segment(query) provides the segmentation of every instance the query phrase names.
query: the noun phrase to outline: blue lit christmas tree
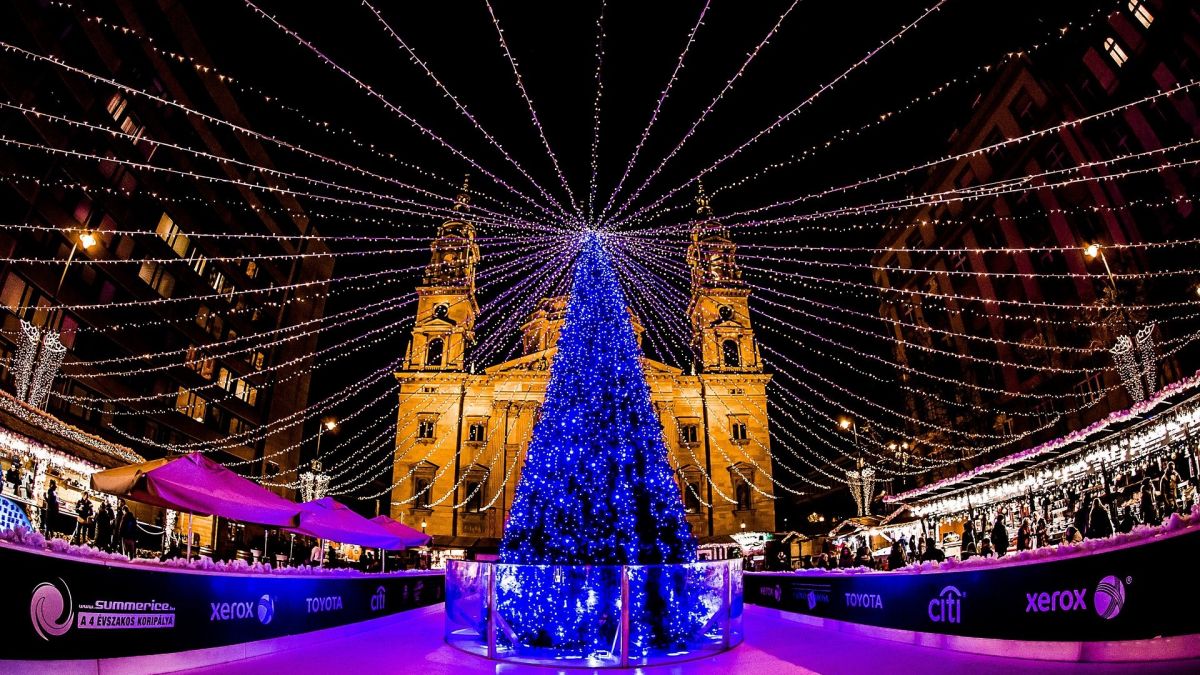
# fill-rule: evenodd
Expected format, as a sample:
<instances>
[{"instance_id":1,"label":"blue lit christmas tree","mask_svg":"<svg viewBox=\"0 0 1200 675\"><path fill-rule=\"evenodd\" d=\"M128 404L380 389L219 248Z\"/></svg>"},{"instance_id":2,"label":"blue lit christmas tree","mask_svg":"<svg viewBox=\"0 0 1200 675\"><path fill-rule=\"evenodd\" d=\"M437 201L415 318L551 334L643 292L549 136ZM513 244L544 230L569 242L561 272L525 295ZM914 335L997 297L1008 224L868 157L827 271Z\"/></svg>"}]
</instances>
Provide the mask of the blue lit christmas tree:
<instances>
[{"instance_id":1,"label":"blue lit christmas tree","mask_svg":"<svg viewBox=\"0 0 1200 675\"><path fill-rule=\"evenodd\" d=\"M697 546L688 526L680 493L669 468L662 429L651 403L635 335L619 281L599 235L588 234L577 259L565 323L559 338L541 416L534 431L501 546L501 562L524 564L632 565L694 562Z\"/></svg>"},{"instance_id":2,"label":"blue lit christmas tree","mask_svg":"<svg viewBox=\"0 0 1200 675\"><path fill-rule=\"evenodd\" d=\"M514 648L545 648L556 654L589 657L613 653L619 638L621 573L619 565L649 565L628 571L631 652L638 656L654 648L675 649L708 627L715 610L692 590L698 568L665 566L696 562L696 542L686 521L681 496L670 469L662 429L652 406L637 342L621 286L599 234L586 234L575 267L566 318L558 343L541 415L534 431L501 546L501 564L497 570L497 606Z\"/></svg>"}]
</instances>

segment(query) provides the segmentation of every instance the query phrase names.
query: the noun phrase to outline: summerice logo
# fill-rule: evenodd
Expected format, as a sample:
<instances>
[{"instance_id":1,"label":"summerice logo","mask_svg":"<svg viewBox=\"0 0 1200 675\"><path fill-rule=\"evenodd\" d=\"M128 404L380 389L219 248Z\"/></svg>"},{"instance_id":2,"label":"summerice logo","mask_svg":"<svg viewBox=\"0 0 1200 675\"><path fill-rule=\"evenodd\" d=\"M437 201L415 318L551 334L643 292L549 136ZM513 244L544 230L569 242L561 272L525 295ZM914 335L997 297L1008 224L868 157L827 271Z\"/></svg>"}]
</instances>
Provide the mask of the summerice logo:
<instances>
[{"instance_id":1,"label":"summerice logo","mask_svg":"<svg viewBox=\"0 0 1200 675\"><path fill-rule=\"evenodd\" d=\"M44 640L63 635L72 627L74 611L69 588L64 580L58 579L67 595L65 599L62 592L52 582L44 582L35 587L30 604L31 621L36 632Z\"/></svg>"}]
</instances>

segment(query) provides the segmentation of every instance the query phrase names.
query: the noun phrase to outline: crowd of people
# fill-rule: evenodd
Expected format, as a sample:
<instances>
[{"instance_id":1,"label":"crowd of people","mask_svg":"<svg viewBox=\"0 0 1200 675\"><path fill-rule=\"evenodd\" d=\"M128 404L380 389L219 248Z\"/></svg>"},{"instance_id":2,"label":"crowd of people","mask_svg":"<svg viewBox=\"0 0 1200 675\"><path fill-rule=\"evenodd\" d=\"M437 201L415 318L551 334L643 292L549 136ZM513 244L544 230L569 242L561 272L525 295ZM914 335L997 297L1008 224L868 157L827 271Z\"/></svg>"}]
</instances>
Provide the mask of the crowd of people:
<instances>
[{"instance_id":1,"label":"crowd of people","mask_svg":"<svg viewBox=\"0 0 1200 675\"><path fill-rule=\"evenodd\" d=\"M71 543L78 545L91 545L108 552L119 552L131 558L137 556L138 519L123 499L115 509L107 500L101 500L98 507L94 506L91 499L85 495L80 497L75 506L75 527L69 536ZM56 525L60 509L56 482L51 480L45 496L41 531L49 538L65 533L59 531Z\"/></svg>"}]
</instances>

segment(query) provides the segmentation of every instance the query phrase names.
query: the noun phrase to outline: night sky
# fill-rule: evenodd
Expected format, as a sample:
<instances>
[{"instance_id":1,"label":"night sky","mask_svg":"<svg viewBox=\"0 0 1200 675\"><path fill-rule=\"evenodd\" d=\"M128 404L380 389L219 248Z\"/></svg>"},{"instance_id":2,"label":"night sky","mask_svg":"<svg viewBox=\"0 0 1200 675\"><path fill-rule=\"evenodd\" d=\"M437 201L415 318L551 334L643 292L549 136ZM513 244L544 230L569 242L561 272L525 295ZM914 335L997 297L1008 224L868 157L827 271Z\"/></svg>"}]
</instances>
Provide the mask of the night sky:
<instances>
[{"instance_id":1,"label":"night sky","mask_svg":"<svg viewBox=\"0 0 1200 675\"><path fill-rule=\"evenodd\" d=\"M727 191L722 187L771 163L824 143L843 129L856 129L1015 51L1059 34L1059 29L1113 3L1019 1L988 3L950 0L897 43L886 47L779 129L705 178L718 216L918 164L946 153L948 140L992 78L982 76L767 177ZM809 97L932 6L933 2L713 2L623 195L629 193L671 149L789 7L782 26L639 201L642 205L690 178ZM218 68L335 127L351 129L357 137L441 177L437 182L359 149L338 134L322 132L275 107L240 98L254 127L350 162L453 196L464 173L473 173L472 188L489 195L509 195L413 128L238 0L199 0L184 3ZM523 167L556 196L563 194L497 39L485 2L379 2L377 8L400 36ZM499 2L493 6L551 145L574 192L585 199L589 182L595 88L595 42L600 3ZM356 3L294 3L265 0L261 7L402 109L491 170L525 189L527 184L406 55L367 6ZM610 2L605 5L598 185L602 203L615 186L704 5L700 2L640 3ZM339 391L404 352L406 329L383 344L318 370L311 400ZM440 218L394 217L387 225L314 221L324 234L409 234L432 238ZM840 221L825 235L790 236L746 228L735 230L735 239L745 243L872 244ZM905 195L925 176L917 175L797 207L800 212ZM380 290L333 297L327 313L412 292L420 277L413 273ZM410 254L340 259L335 274L423 264L427 251ZM826 364L811 364L888 405L887 395ZM808 359L777 331L759 330L759 338L775 350ZM691 217L689 187L667 203L679 207L662 224ZM887 357L887 345L849 333L838 338ZM312 165L274 151L279 167L312 174ZM351 330L329 332L322 340L344 340L371 326L364 322ZM1079 53L1074 34L1046 52ZM870 283L868 271L822 272ZM482 316L478 327L482 338L502 317ZM379 182L349 179L340 171L337 179L379 191ZM753 284L779 284L760 272L746 271ZM685 367L683 354L658 354L649 355ZM838 301L861 302L861 312L878 313L877 300ZM335 249L363 250L363 243L335 245ZM481 272L494 262L485 246ZM392 397L377 413L391 416Z\"/></svg>"}]
</instances>

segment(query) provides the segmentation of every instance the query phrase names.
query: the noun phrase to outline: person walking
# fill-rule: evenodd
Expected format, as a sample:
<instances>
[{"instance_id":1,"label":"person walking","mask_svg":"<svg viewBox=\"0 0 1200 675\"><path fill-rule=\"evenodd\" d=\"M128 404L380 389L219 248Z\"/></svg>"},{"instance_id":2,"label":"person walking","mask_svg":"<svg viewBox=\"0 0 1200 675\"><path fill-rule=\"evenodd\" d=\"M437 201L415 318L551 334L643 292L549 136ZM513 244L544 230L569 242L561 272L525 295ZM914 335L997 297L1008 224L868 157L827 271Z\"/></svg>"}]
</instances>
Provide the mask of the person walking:
<instances>
[{"instance_id":1,"label":"person walking","mask_svg":"<svg viewBox=\"0 0 1200 675\"><path fill-rule=\"evenodd\" d=\"M1178 511L1178 495L1179 475L1176 471L1175 463L1169 461L1166 466L1166 469L1160 481L1159 491L1160 491L1163 504L1162 517L1166 518Z\"/></svg>"},{"instance_id":2,"label":"person walking","mask_svg":"<svg viewBox=\"0 0 1200 675\"><path fill-rule=\"evenodd\" d=\"M51 480L48 488L45 494L44 520L43 527L47 537L52 537L55 530L55 524L59 515L60 509L57 492L57 486L56 481Z\"/></svg>"},{"instance_id":3,"label":"person walking","mask_svg":"<svg viewBox=\"0 0 1200 675\"><path fill-rule=\"evenodd\" d=\"M894 542L888 557L888 570L897 570L907 565L907 560L905 542L901 539Z\"/></svg>"},{"instance_id":4,"label":"person walking","mask_svg":"<svg viewBox=\"0 0 1200 675\"><path fill-rule=\"evenodd\" d=\"M1125 506L1121 517L1116 527L1116 532L1123 534L1130 533L1137 523L1131 506Z\"/></svg>"},{"instance_id":5,"label":"person walking","mask_svg":"<svg viewBox=\"0 0 1200 675\"><path fill-rule=\"evenodd\" d=\"M94 542L97 547L110 552L112 548L114 514L113 510L107 502L102 502L95 516L95 537Z\"/></svg>"},{"instance_id":6,"label":"person walking","mask_svg":"<svg viewBox=\"0 0 1200 675\"><path fill-rule=\"evenodd\" d=\"M1160 525L1162 521L1158 511L1152 482L1150 478L1146 476L1142 483L1140 507L1141 509L1141 519L1143 523L1152 526L1156 526Z\"/></svg>"},{"instance_id":7,"label":"person walking","mask_svg":"<svg viewBox=\"0 0 1200 675\"><path fill-rule=\"evenodd\" d=\"M1004 520L1004 514L1001 512L997 514L991 534L991 541L996 553L997 557L1001 557L1006 554L1009 544L1009 535Z\"/></svg>"},{"instance_id":8,"label":"person walking","mask_svg":"<svg viewBox=\"0 0 1200 675\"><path fill-rule=\"evenodd\" d=\"M964 524L961 539L961 547L960 558L965 560L972 555L976 555L978 552L974 520L970 517Z\"/></svg>"},{"instance_id":9,"label":"person walking","mask_svg":"<svg viewBox=\"0 0 1200 675\"><path fill-rule=\"evenodd\" d=\"M1040 516L1036 529L1036 538L1035 547L1043 547L1049 545L1048 526L1045 518Z\"/></svg>"},{"instance_id":10,"label":"person walking","mask_svg":"<svg viewBox=\"0 0 1200 675\"><path fill-rule=\"evenodd\" d=\"M72 535L72 543L79 545L87 544L94 514L91 502L86 495L81 495L76 507L76 525L75 530Z\"/></svg>"},{"instance_id":11,"label":"person walking","mask_svg":"<svg viewBox=\"0 0 1200 675\"><path fill-rule=\"evenodd\" d=\"M1088 538L1104 538L1112 536L1114 532L1114 527L1107 509L1104 507L1099 498L1095 498L1093 502L1089 520Z\"/></svg>"},{"instance_id":12,"label":"person walking","mask_svg":"<svg viewBox=\"0 0 1200 675\"><path fill-rule=\"evenodd\" d=\"M138 520L131 510L129 510L127 506L123 506L123 513L120 520L119 534L121 542L121 552L131 559L136 558L136 542L138 526Z\"/></svg>"},{"instance_id":13,"label":"person walking","mask_svg":"<svg viewBox=\"0 0 1200 675\"><path fill-rule=\"evenodd\" d=\"M936 539L931 537L926 539L925 550L921 560L940 563L944 562L946 557L944 551L937 547Z\"/></svg>"},{"instance_id":14,"label":"person walking","mask_svg":"<svg viewBox=\"0 0 1200 675\"><path fill-rule=\"evenodd\" d=\"M1032 528L1028 518L1024 518L1019 528L1017 536L1017 550L1022 551L1031 549L1033 536Z\"/></svg>"}]
</instances>

